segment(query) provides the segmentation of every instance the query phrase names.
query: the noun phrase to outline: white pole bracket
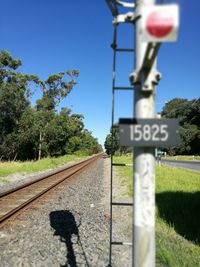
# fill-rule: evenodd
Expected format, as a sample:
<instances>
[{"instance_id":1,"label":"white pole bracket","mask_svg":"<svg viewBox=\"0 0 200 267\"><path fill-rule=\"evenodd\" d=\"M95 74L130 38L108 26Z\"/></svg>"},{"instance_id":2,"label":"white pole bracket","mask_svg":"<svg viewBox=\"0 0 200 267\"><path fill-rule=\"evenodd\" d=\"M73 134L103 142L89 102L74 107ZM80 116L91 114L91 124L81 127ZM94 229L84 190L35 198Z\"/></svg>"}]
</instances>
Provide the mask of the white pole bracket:
<instances>
[{"instance_id":1,"label":"white pole bracket","mask_svg":"<svg viewBox=\"0 0 200 267\"><path fill-rule=\"evenodd\" d=\"M120 5L126 8L134 8L135 7L135 3L124 2L122 1L115 0L116 4Z\"/></svg>"},{"instance_id":2,"label":"white pole bracket","mask_svg":"<svg viewBox=\"0 0 200 267\"><path fill-rule=\"evenodd\" d=\"M132 85L136 85L140 84L141 86L141 91L150 92L154 90L155 86L156 85L157 85L161 78L161 73L156 70L152 69L149 73L149 70L147 69L139 69L141 70L136 70L132 73L130 74L130 78L129 76Z\"/></svg>"},{"instance_id":3,"label":"white pole bracket","mask_svg":"<svg viewBox=\"0 0 200 267\"><path fill-rule=\"evenodd\" d=\"M112 25L118 25L120 23L133 23L141 16L136 16L134 12L129 12L125 14L120 14L115 17L112 23L114 24Z\"/></svg>"}]
</instances>

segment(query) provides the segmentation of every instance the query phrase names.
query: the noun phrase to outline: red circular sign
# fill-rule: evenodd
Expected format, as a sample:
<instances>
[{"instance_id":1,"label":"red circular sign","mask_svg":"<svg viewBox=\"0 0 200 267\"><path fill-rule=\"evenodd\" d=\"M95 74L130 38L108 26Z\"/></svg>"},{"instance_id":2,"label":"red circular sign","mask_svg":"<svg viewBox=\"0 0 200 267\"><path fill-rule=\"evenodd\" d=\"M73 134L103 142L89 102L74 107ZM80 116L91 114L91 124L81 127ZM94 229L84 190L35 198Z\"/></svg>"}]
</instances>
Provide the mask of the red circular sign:
<instances>
[{"instance_id":1,"label":"red circular sign","mask_svg":"<svg viewBox=\"0 0 200 267\"><path fill-rule=\"evenodd\" d=\"M168 35L172 30L174 26L174 20L170 13L163 12L158 11L160 12L153 11L155 12L150 13L146 21L146 28L149 34L153 36L158 38L162 38Z\"/></svg>"}]
</instances>

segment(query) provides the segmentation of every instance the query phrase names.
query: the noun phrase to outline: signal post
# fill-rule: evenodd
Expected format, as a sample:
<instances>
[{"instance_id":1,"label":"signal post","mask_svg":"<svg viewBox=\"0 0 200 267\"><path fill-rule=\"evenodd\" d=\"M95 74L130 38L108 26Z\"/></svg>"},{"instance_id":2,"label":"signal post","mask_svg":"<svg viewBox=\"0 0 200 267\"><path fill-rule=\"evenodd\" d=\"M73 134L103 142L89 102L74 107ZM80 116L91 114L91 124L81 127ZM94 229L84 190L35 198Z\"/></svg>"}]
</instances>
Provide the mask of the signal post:
<instances>
[{"instance_id":1,"label":"signal post","mask_svg":"<svg viewBox=\"0 0 200 267\"><path fill-rule=\"evenodd\" d=\"M155 109L155 88L161 78L161 74L157 71L156 57L160 47L160 43L166 41L172 41L176 40L178 24L178 5L154 5L156 0L136 0L135 15L136 19L135 24L135 70L130 76L131 83L134 85L134 120L120 119L120 145L134 146L134 177L133 181L134 187L134 195L133 204L134 208L133 217L133 258L132 263L134 267L155 267L155 147L177 145L179 141L177 120L157 119Z\"/></svg>"},{"instance_id":2,"label":"signal post","mask_svg":"<svg viewBox=\"0 0 200 267\"><path fill-rule=\"evenodd\" d=\"M134 179L133 183L134 187L134 194L133 203L134 207L133 218L133 261L133 266L137 267L141 266L146 267L155 266L155 155L155 149L151 147L134 147ZM147 47L147 43L142 42L142 37L140 32L141 28L141 19L138 19L135 23L135 66L136 70L130 77L132 83L135 84L134 99L134 117L137 119L155 118L155 86L158 79L156 79L157 72L156 67L156 58L152 65L147 68L142 68ZM138 0L136 3L136 7L135 11L137 16L141 15L143 5L153 5L156 0ZM148 74L150 76L147 83Z\"/></svg>"},{"instance_id":3,"label":"signal post","mask_svg":"<svg viewBox=\"0 0 200 267\"><path fill-rule=\"evenodd\" d=\"M155 267L155 147L170 146L177 146L179 143L178 120L174 119L158 119L155 110L155 88L161 78L161 74L157 70L156 58L162 42L176 42L179 23L179 10L178 6L174 4L164 5L155 5L156 0L136 0L135 5L116 0L106 0L117 23L122 22L131 22L135 23L135 69L130 76L130 80L134 88L134 99L133 118L129 119L120 119L119 123L120 127L120 146L130 146L134 147L134 173L133 182L134 186L133 213L133 251L132 266L137 267ZM126 7L135 7L134 13L128 13L124 15L119 15L117 8L117 4Z\"/></svg>"}]
</instances>

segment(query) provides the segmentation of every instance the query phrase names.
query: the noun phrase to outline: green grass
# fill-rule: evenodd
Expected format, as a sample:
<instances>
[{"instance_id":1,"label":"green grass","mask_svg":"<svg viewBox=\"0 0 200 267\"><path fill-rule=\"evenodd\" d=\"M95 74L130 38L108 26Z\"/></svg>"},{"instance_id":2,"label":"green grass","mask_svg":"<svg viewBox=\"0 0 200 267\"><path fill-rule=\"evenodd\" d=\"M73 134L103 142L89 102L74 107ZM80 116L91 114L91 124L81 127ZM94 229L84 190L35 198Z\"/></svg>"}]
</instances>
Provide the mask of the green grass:
<instances>
[{"instance_id":1,"label":"green grass","mask_svg":"<svg viewBox=\"0 0 200 267\"><path fill-rule=\"evenodd\" d=\"M1 163L0 161L0 182L6 183L6 179L1 177L5 177L11 175L15 173L33 173L50 169L52 169L65 164L74 160L76 160L85 157L85 155L83 154L77 154L73 155L66 155L61 157L55 158L46 158L39 161L35 161L17 162L7 162Z\"/></svg>"},{"instance_id":2,"label":"green grass","mask_svg":"<svg viewBox=\"0 0 200 267\"><path fill-rule=\"evenodd\" d=\"M133 167L130 166L126 167L122 167L116 166L118 167L115 167L120 176L121 180L122 180L122 184L126 184L127 188L127 192L128 196L132 196L132 190L133 186L132 184L133 178L132 180L133 174ZM127 157L128 156L120 156L118 157L114 157L114 163L121 163L132 164L132 158L131 156Z\"/></svg>"},{"instance_id":3,"label":"green grass","mask_svg":"<svg viewBox=\"0 0 200 267\"><path fill-rule=\"evenodd\" d=\"M200 267L200 190L200 174L198 173L181 169L172 168L167 166L157 166L156 171L156 258L157 266L182 267ZM132 180L133 172L131 167L116 167L119 173L122 178L122 182L127 184L127 194L132 195ZM113 162L130 163L132 158L120 157L115 157Z\"/></svg>"},{"instance_id":4,"label":"green grass","mask_svg":"<svg viewBox=\"0 0 200 267\"><path fill-rule=\"evenodd\" d=\"M179 155L175 156L167 156L162 158L164 158L174 160L200 160L200 156L186 156Z\"/></svg>"}]
</instances>

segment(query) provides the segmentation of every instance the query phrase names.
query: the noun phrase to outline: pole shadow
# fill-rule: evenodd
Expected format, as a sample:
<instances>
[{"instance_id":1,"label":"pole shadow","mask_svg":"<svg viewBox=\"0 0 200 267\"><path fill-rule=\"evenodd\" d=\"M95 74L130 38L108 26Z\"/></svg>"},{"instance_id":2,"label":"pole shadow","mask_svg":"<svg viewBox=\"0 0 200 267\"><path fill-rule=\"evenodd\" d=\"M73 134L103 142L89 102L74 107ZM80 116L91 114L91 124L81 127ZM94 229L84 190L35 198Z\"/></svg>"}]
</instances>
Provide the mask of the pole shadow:
<instances>
[{"instance_id":1,"label":"pole shadow","mask_svg":"<svg viewBox=\"0 0 200 267\"><path fill-rule=\"evenodd\" d=\"M60 241L65 243L67 248L67 254L66 256L67 260L65 264L60 266L65 267L69 266L72 267L77 267L76 256L73 247L72 237L73 235L77 236L77 242L79 245L82 251L82 255L84 256L85 262L85 266L89 266L80 238L79 232L79 228L81 224L77 225L74 216L70 211L66 210L62 210L58 211L54 211L49 214L50 222L51 227L55 230L54 235L60 236Z\"/></svg>"},{"instance_id":2,"label":"pole shadow","mask_svg":"<svg viewBox=\"0 0 200 267\"><path fill-rule=\"evenodd\" d=\"M200 222L200 191L188 193L184 192L178 192L165 192L156 194L156 201L158 209L159 215L161 218L165 220L168 224L173 226L176 232L188 240L193 242L199 245L200 243L200 226L199 228Z\"/></svg>"}]
</instances>

